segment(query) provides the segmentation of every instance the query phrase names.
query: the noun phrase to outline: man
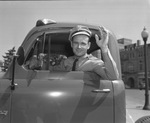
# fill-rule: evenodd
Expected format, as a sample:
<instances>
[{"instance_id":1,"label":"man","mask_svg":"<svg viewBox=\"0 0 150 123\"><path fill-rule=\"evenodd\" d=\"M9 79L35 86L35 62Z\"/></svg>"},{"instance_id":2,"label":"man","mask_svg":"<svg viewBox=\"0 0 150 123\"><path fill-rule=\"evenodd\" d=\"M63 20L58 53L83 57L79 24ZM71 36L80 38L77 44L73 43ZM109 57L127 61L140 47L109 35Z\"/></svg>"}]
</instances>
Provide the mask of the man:
<instances>
[{"instance_id":1,"label":"man","mask_svg":"<svg viewBox=\"0 0 150 123\"><path fill-rule=\"evenodd\" d=\"M73 49L74 55L66 59L61 62L59 68L57 65L56 69L58 70L58 68L61 69L63 68L64 70L71 71L71 70L74 71L74 70L79 71L92 71L96 73L101 76L102 80L103 79L115 80L119 78L119 74L117 69L116 64L112 57L110 52L108 46L107 46L109 38L109 31L103 28L99 29L101 35L101 39L99 39L98 35L95 35L96 42L97 44L100 48L102 53L103 59L99 59L90 54L91 55L87 54L87 50L89 49L91 44L90 39L90 38L92 34L90 30L86 26L78 25L72 29L70 33L69 40L70 40L72 49Z\"/></svg>"}]
</instances>

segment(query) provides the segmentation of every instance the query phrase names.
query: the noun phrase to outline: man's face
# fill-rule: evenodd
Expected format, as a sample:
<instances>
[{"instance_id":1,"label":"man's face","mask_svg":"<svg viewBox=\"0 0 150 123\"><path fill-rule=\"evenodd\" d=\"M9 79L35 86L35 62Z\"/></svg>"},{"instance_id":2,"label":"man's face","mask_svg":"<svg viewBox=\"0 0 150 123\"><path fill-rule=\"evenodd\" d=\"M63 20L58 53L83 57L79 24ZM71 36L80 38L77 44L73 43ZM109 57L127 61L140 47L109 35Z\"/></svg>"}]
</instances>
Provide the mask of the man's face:
<instances>
[{"instance_id":1,"label":"man's face","mask_svg":"<svg viewBox=\"0 0 150 123\"><path fill-rule=\"evenodd\" d=\"M90 48L90 44L91 44L89 41L89 37L85 35L76 35L75 37L74 35L72 42L71 41L71 46L72 46L74 54L79 57L85 56L84 55L88 52L86 51Z\"/></svg>"}]
</instances>

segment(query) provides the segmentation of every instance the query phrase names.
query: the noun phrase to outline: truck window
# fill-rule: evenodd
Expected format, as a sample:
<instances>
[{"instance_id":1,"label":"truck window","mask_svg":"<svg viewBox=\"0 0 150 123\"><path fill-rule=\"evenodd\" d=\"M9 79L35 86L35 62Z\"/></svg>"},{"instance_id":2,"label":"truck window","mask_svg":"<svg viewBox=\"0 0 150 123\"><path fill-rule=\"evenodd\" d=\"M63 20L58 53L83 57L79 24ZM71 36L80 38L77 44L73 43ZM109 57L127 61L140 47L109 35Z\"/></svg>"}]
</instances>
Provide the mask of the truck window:
<instances>
[{"instance_id":1,"label":"truck window","mask_svg":"<svg viewBox=\"0 0 150 123\"><path fill-rule=\"evenodd\" d=\"M48 70L54 66L59 64L63 58L66 58L72 55L73 55L72 49L70 45L70 41L68 39L69 33L50 33L48 34L44 34L36 38L32 47L26 59L25 63L25 67L26 69L37 70Z\"/></svg>"}]
</instances>

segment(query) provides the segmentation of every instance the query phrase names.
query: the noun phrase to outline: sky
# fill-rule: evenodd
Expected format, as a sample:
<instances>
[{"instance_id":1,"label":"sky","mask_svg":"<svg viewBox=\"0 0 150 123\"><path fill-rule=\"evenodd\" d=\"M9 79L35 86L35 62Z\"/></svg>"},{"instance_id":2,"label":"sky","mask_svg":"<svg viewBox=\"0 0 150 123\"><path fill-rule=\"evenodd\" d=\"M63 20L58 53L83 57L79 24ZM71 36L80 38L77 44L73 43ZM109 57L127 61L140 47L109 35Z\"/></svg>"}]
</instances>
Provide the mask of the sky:
<instances>
[{"instance_id":1,"label":"sky","mask_svg":"<svg viewBox=\"0 0 150 123\"><path fill-rule=\"evenodd\" d=\"M79 22L104 26L108 29L112 31L116 34L117 39L124 38L131 39L133 44L140 39L142 43L141 32L145 26L150 33L150 0L55 0L53 1L0 1L0 60L3 60L2 56L10 49L15 46L16 51L19 46L20 46L28 32L35 26L37 20L45 18L51 19L56 21L69 22ZM150 38L147 42L150 43Z\"/></svg>"}]
</instances>

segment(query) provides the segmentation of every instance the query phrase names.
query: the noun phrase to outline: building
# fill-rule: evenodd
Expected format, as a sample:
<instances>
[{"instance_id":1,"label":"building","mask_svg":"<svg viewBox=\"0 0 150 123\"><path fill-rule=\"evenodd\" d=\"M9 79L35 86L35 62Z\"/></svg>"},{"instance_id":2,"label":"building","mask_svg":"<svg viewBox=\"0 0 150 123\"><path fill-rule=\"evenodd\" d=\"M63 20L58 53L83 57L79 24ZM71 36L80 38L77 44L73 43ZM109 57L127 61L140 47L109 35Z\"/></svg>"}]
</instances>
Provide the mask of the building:
<instances>
[{"instance_id":1,"label":"building","mask_svg":"<svg viewBox=\"0 0 150 123\"><path fill-rule=\"evenodd\" d=\"M124 49L124 46L132 44L132 40L130 39L124 38L120 38L122 39L118 39L118 44L120 49Z\"/></svg>"},{"instance_id":2,"label":"building","mask_svg":"<svg viewBox=\"0 0 150 123\"><path fill-rule=\"evenodd\" d=\"M121 62L122 76L123 80L125 83L126 88L139 88L139 87L141 83L145 83L144 78L145 78L145 74L144 59L144 47L145 46L141 45L140 40L138 40L137 43L131 44L133 43L128 44L126 44L130 42L126 42L124 43L124 47L123 49L123 44L121 44L122 46L120 49L120 56ZM147 44L147 56L148 62L147 60L148 65L150 62L150 44ZM148 66L148 71L149 83L150 81L150 76L149 72L150 70L150 66L149 64ZM121 39L119 39L118 42L120 45L120 41ZM125 41L126 40L122 39L123 40Z\"/></svg>"}]
</instances>

